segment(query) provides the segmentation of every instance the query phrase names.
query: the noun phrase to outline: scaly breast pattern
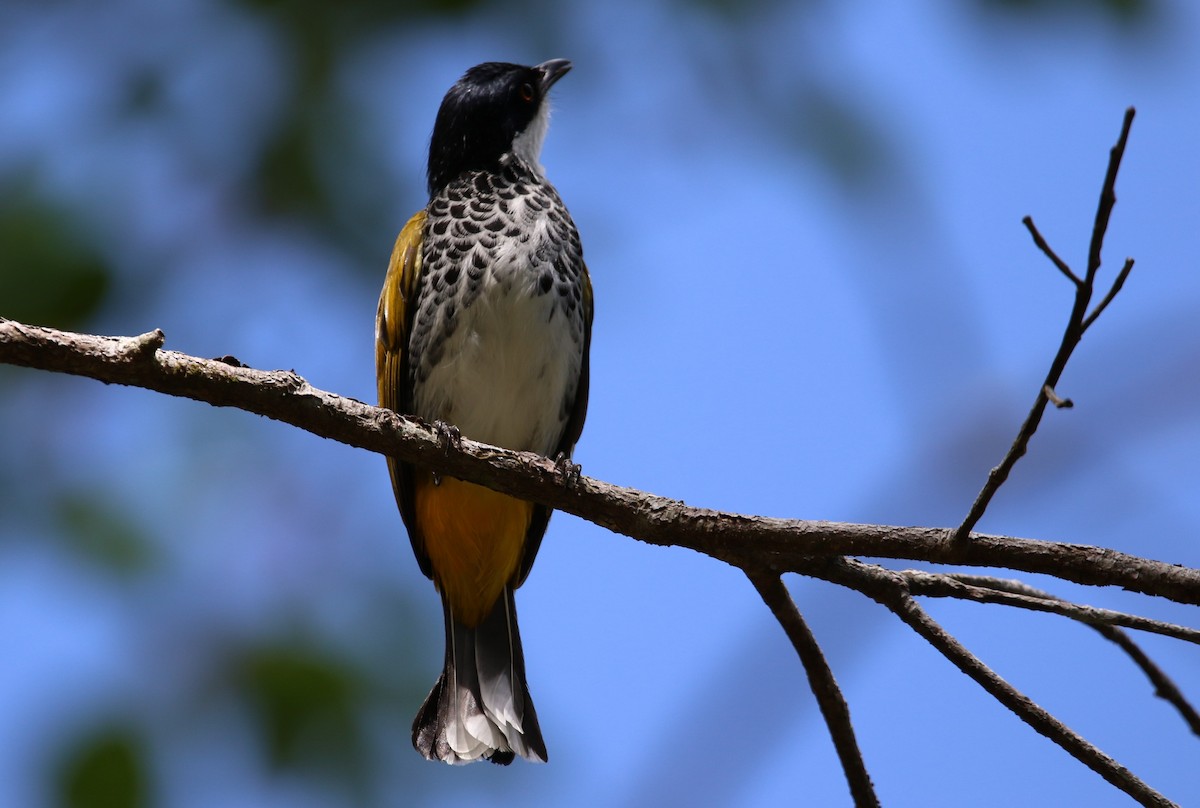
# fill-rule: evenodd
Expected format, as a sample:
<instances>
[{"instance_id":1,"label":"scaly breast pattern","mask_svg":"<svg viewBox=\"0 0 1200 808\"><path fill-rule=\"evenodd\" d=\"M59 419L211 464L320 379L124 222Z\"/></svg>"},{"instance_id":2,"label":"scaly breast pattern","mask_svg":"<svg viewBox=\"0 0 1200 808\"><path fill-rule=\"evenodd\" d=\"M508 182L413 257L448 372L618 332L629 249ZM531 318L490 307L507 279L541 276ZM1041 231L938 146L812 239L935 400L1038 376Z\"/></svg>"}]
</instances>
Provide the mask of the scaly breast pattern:
<instances>
[{"instance_id":1,"label":"scaly breast pattern","mask_svg":"<svg viewBox=\"0 0 1200 808\"><path fill-rule=\"evenodd\" d=\"M441 420L456 426L469 438L513 449L551 455L559 443L575 397L582 362L584 319L582 308L582 253L576 228L553 186L514 160L498 174L475 172L456 180L431 201L423 244L423 265L409 345L414 414L429 420Z\"/></svg>"}]
</instances>

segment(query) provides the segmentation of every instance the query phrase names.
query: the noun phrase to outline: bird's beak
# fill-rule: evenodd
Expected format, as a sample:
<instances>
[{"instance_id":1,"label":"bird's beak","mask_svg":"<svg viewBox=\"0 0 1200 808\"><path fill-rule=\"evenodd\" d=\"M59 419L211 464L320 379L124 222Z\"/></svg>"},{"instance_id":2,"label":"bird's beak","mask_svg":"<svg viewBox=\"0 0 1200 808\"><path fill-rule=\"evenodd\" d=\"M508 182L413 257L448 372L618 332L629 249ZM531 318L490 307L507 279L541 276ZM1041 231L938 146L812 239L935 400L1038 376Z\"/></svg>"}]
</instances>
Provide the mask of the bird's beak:
<instances>
[{"instance_id":1,"label":"bird's beak","mask_svg":"<svg viewBox=\"0 0 1200 808\"><path fill-rule=\"evenodd\" d=\"M542 76L540 89L543 95L563 76L572 68L572 63L566 59L552 59L538 65L534 68L539 71Z\"/></svg>"}]
</instances>

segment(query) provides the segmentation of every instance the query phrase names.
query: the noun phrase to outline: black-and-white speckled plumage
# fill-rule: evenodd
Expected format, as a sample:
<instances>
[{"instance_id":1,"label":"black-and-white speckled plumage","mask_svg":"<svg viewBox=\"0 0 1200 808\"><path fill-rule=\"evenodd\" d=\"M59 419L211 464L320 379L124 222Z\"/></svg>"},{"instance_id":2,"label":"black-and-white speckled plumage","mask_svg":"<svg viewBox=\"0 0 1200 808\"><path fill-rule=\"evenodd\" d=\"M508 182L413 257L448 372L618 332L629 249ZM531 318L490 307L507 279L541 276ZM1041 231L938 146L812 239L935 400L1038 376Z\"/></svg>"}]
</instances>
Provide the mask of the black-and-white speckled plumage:
<instances>
[{"instance_id":1,"label":"black-and-white speckled plumage","mask_svg":"<svg viewBox=\"0 0 1200 808\"><path fill-rule=\"evenodd\" d=\"M587 409L592 292L575 224L538 162L548 120L547 91L571 66L557 58L532 67L490 62L469 69L444 97L429 144L429 204L409 220L397 239L381 295L376 324L376 365L381 404L399 412L454 425L468 438L551 457L569 456L580 435ZM446 631L445 667L413 722L413 745L426 758L458 764L482 759L506 765L517 756L543 762L548 757L526 681L513 593L529 573L552 511L464 483L443 481L427 471L389 457L393 488L419 565L441 591Z\"/></svg>"},{"instance_id":2,"label":"black-and-white speckled plumage","mask_svg":"<svg viewBox=\"0 0 1200 808\"><path fill-rule=\"evenodd\" d=\"M455 424L469 437L500 446L554 456L574 407L585 345L584 264L578 231L555 189L537 168L510 154L499 171L470 171L451 182L430 200L422 245L423 271L418 286L408 352L414 412L422 418Z\"/></svg>"}]
</instances>

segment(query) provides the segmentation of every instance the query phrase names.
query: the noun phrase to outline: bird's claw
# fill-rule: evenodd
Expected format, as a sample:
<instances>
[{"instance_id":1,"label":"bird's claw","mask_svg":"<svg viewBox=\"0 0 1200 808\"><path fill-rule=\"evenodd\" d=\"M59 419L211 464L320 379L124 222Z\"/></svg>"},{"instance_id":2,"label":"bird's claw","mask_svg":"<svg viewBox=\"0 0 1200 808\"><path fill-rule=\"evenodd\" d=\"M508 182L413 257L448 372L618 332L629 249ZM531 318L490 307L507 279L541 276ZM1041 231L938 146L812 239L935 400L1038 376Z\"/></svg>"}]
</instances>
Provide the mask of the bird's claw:
<instances>
[{"instance_id":1,"label":"bird's claw","mask_svg":"<svg viewBox=\"0 0 1200 808\"><path fill-rule=\"evenodd\" d=\"M554 464L563 486L569 489L574 487L580 481L582 469L580 465L571 461L571 458L564 452L559 452L554 459Z\"/></svg>"},{"instance_id":2,"label":"bird's claw","mask_svg":"<svg viewBox=\"0 0 1200 808\"><path fill-rule=\"evenodd\" d=\"M431 426L437 435L444 452L449 455L451 447L457 450L461 450L461 443L462 437L459 428L453 425L440 420L435 420Z\"/></svg>"},{"instance_id":3,"label":"bird's claw","mask_svg":"<svg viewBox=\"0 0 1200 808\"><path fill-rule=\"evenodd\" d=\"M461 432L457 427L440 420L435 420L431 426L437 437L440 445L444 452L448 456L452 447L457 450L461 450ZM434 485L439 486L441 482L441 475L433 471L432 476Z\"/></svg>"}]
</instances>

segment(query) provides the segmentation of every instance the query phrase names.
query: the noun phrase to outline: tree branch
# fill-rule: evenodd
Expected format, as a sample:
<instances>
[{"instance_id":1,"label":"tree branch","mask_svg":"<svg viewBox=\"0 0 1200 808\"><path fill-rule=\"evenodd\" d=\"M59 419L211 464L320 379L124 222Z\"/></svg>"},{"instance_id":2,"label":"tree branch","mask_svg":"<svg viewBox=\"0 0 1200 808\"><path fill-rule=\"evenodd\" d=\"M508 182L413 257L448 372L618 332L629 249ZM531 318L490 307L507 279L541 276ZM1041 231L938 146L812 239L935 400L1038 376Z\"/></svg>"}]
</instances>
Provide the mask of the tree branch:
<instances>
[{"instance_id":1,"label":"tree branch","mask_svg":"<svg viewBox=\"0 0 1200 808\"><path fill-rule=\"evenodd\" d=\"M900 573L913 596L956 597L983 603L995 603L1059 614L1089 625L1124 651L1139 667L1155 687L1155 694L1175 707L1194 734L1200 737L1200 715L1174 683L1118 625L1161 634L1194 643L1200 643L1200 631L1133 615L1071 603L1020 581L968 574L937 574L916 570L907 570Z\"/></svg>"},{"instance_id":2,"label":"tree branch","mask_svg":"<svg viewBox=\"0 0 1200 808\"><path fill-rule=\"evenodd\" d=\"M1174 706L1188 725L1194 735L1200 736L1200 716L1171 679L1145 653L1126 633L1117 628L1108 626L1094 626L1098 631L1121 648L1139 666L1155 688L1155 695Z\"/></svg>"},{"instance_id":3,"label":"tree branch","mask_svg":"<svg viewBox=\"0 0 1200 808\"><path fill-rule=\"evenodd\" d=\"M845 559L815 559L809 574L852 588L884 605L964 673L1036 731L1053 741L1078 760L1099 774L1107 781L1143 805L1154 806L1170 806L1174 804L1108 755L1087 741L1003 679L969 651L921 608L912 595L903 576L877 566Z\"/></svg>"},{"instance_id":4,"label":"tree branch","mask_svg":"<svg viewBox=\"0 0 1200 808\"><path fill-rule=\"evenodd\" d=\"M907 527L768 518L690 507L679 501L613 485L584 476L566 486L554 462L530 453L509 451L463 438L460 446L448 445L423 422L318 389L292 371L262 371L241 366L236 359L208 360L160 349L163 334L157 331L137 337L118 338L76 334L0 319L0 362L90 377L104 382L129 385L263 415L347 445L383 454L575 515L613 531L654 545L687 547L743 569L769 562L779 572L802 572L813 556L857 555L1044 573L1085 585L1112 586L1200 606L1200 570L1147 559L1104 548L975 533L970 542L950 542L947 528Z\"/></svg>"},{"instance_id":5,"label":"tree branch","mask_svg":"<svg viewBox=\"0 0 1200 808\"><path fill-rule=\"evenodd\" d=\"M1058 350L1030 411L1019 430L1016 438L1000 464L993 468L965 518L954 534L955 541L963 542L981 519L994 496L1007 479L1014 466L1026 452L1030 441L1037 429L1066 365L1085 332L1120 290L1133 267L1133 259L1128 259L1104 299L1089 316L1088 309L1094 290L1095 278L1101 263L1101 252L1111 213L1116 201L1115 184L1135 112L1131 106L1126 112L1118 141L1112 149L1101 192L1089 247L1087 270L1082 279L1063 261L1044 239L1028 215L1023 220L1036 245L1075 286L1074 304Z\"/></svg>"},{"instance_id":6,"label":"tree branch","mask_svg":"<svg viewBox=\"0 0 1200 808\"><path fill-rule=\"evenodd\" d=\"M775 616L791 641L805 669L809 683L828 728L849 785L855 805L861 808L880 805L855 736L847 704L820 647L779 576L771 572L757 570L746 572L765 603Z\"/></svg>"},{"instance_id":7,"label":"tree branch","mask_svg":"<svg viewBox=\"0 0 1200 808\"><path fill-rule=\"evenodd\" d=\"M931 597L950 597L982 603L992 603L1061 615L1092 626L1120 626L1156 633L1200 645L1200 630L1129 614L1073 603L1044 592L1017 580L961 573L933 573L921 570L903 570L896 573L904 577L913 595Z\"/></svg>"}]
</instances>

